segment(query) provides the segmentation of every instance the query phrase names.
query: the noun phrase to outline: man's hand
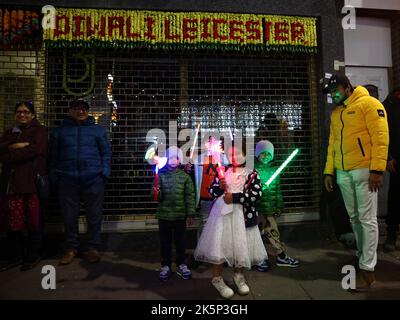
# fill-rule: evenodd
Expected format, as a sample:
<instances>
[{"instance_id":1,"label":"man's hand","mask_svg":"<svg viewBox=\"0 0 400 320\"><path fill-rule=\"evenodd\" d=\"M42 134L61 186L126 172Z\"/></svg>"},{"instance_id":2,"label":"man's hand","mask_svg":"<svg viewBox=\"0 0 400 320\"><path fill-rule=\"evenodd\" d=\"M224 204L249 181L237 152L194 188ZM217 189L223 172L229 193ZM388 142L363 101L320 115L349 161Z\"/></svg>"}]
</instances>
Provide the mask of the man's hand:
<instances>
[{"instance_id":1,"label":"man's hand","mask_svg":"<svg viewBox=\"0 0 400 320\"><path fill-rule=\"evenodd\" d=\"M189 227L193 225L193 217L188 217L186 221L187 222L187 226Z\"/></svg>"},{"instance_id":2,"label":"man's hand","mask_svg":"<svg viewBox=\"0 0 400 320\"><path fill-rule=\"evenodd\" d=\"M230 204L233 203L233 197L232 193L225 193L224 196L224 201L226 204Z\"/></svg>"},{"instance_id":3,"label":"man's hand","mask_svg":"<svg viewBox=\"0 0 400 320\"><path fill-rule=\"evenodd\" d=\"M18 149L23 148L30 145L30 143L28 142L18 142L20 143L15 143L8 146L9 151L14 150Z\"/></svg>"},{"instance_id":4,"label":"man's hand","mask_svg":"<svg viewBox=\"0 0 400 320\"><path fill-rule=\"evenodd\" d=\"M383 175L381 174L374 173L370 173L369 180L369 190L372 192L376 192L380 189L379 188L383 186Z\"/></svg>"},{"instance_id":5,"label":"man's hand","mask_svg":"<svg viewBox=\"0 0 400 320\"><path fill-rule=\"evenodd\" d=\"M277 209L274 215L277 217L280 217L282 213L282 209Z\"/></svg>"},{"instance_id":6,"label":"man's hand","mask_svg":"<svg viewBox=\"0 0 400 320\"><path fill-rule=\"evenodd\" d=\"M226 188L226 182L225 178L221 178L219 181L219 182L221 189L223 189L225 192Z\"/></svg>"},{"instance_id":7,"label":"man's hand","mask_svg":"<svg viewBox=\"0 0 400 320\"><path fill-rule=\"evenodd\" d=\"M333 177L329 175L325 175L324 179L324 183L325 187L328 192L332 192L333 190Z\"/></svg>"},{"instance_id":8,"label":"man's hand","mask_svg":"<svg viewBox=\"0 0 400 320\"><path fill-rule=\"evenodd\" d=\"M395 173L396 171L397 163L396 159L391 159L393 160L388 161L387 166L387 171L391 173Z\"/></svg>"}]
</instances>

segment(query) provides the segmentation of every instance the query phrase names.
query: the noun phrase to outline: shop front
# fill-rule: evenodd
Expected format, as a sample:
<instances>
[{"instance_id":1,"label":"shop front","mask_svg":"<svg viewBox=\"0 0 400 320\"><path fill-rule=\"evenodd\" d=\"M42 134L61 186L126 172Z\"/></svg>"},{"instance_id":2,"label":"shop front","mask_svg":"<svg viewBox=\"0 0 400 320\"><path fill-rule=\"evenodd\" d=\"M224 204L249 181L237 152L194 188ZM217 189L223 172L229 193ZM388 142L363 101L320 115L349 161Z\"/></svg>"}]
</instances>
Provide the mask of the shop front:
<instances>
[{"instance_id":1,"label":"shop front","mask_svg":"<svg viewBox=\"0 0 400 320\"><path fill-rule=\"evenodd\" d=\"M154 216L156 204L149 196L154 177L153 167L143 158L150 143L145 139L149 130L156 128L164 130L168 137L171 121L177 123L177 130L194 129L199 122L203 131L223 132L230 129L234 133L253 137L255 142L267 138L275 144L276 164L281 164L294 149L299 148L300 152L281 175L285 211L281 218L282 222L316 221L320 219L321 161L321 111L318 107L319 95L318 70L322 67L318 16L273 15L208 12L93 9L57 8L54 20L49 19L43 32L42 47L35 49L35 84L31 95L36 99L43 96L43 107L40 117L50 128L59 125L66 114L71 100L83 97L91 103L91 113L99 124L107 129L112 148L112 175L107 184L104 213L105 217L104 230L115 231L144 230L157 228ZM60 218L55 196L49 205L48 212L51 222ZM2 95L9 102L18 94L16 90L14 95Z\"/></svg>"}]
</instances>

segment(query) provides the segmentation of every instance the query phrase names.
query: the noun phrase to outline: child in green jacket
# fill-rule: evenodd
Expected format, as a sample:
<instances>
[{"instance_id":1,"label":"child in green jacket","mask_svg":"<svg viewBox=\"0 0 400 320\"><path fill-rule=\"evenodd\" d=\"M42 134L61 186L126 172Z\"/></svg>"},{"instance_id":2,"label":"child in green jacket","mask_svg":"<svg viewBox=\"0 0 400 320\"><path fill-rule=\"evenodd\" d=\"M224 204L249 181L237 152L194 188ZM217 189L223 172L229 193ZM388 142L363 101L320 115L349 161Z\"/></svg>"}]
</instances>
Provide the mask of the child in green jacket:
<instances>
[{"instance_id":1,"label":"child in green jacket","mask_svg":"<svg viewBox=\"0 0 400 320\"><path fill-rule=\"evenodd\" d=\"M283 208L281 186L279 176L267 187L266 183L277 169L271 164L274 157L274 146L269 140L263 140L257 143L255 155L256 156L255 167L260 176L262 185L262 196L260 200L257 204L257 208L259 212L265 219L265 224L260 232L265 235L276 250L278 254L276 262L276 266L297 267L301 264L297 259L289 257L285 252L284 244L280 241L280 235L277 224L276 219L282 212ZM257 266L255 266L258 271L263 272L267 271L269 268L269 261L265 261Z\"/></svg>"},{"instance_id":2,"label":"child in green jacket","mask_svg":"<svg viewBox=\"0 0 400 320\"><path fill-rule=\"evenodd\" d=\"M195 196L193 183L190 176L183 171L179 167L183 157L182 151L178 147L171 146L167 151L167 155L168 161L165 169L159 173L159 188L157 191L153 186L153 192L158 191L158 206L156 216L159 220L160 249L162 261L159 277L161 281L165 281L169 279L171 274L172 238L174 238L176 250L176 271L179 276L186 280L190 279L192 274L185 263L185 237L186 223L190 226L193 222L192 217L196 214L195 205Z\"/></svg>"}]
</instances>

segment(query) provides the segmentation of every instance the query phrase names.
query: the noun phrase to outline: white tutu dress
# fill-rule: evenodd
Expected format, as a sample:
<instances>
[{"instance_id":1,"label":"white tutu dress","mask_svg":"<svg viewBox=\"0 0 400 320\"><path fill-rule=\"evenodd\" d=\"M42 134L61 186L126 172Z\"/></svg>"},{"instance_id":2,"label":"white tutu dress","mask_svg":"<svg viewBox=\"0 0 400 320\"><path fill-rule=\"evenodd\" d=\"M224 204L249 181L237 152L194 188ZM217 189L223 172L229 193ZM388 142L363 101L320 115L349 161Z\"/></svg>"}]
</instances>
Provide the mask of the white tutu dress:
<instances>
[{"instance_id":1,"label":"white tutu dress","mask_svg":"<svg viewBox=\"0 0 400 320\"><path fill-rule=\"evenodd\" d=\"M244 214L244 206L240 203L226 204L223 199L223 195L215 200L210 212L209 217L196 247L194 254L195 260L206 262L213 264L220 264L227 262L229 266L233 266L239 268L245 268L250 269L252 265L255 265L267 259L269 259L257 225L252 227L246 228ZM230 168L225 173L227 192L234 193L243 192L248 177L252 170L245 168L236 168L236 173ZM239 200L243 202L243 198Z\"/></svg>"}]
</instances>

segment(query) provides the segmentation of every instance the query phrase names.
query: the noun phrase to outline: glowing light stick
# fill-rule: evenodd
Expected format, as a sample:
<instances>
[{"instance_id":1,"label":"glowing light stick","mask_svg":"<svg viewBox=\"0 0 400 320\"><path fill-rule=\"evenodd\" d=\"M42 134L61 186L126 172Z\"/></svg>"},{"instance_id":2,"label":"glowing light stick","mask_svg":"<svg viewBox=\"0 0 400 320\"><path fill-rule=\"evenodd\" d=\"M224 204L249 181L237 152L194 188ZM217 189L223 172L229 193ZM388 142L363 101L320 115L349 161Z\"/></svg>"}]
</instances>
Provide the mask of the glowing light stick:
<instances>
[{"instance_id":1,"label":"glowing light stick","mask_svg":"<svg viewBox=\"0 0 400 320\"><path fill-rule=\"evenodd\" d=\"M251 176L249 180L244 189L246 191L249 187L251 183L257 175L257 174L255 171Z\"/></svg>"},{"instance_id":2,"label":"glowing light stick","mask_svg":"<svg viewBox=\"0 0 400 320\"><path fill-rule=\"evenodd\" d=\"M159 184L159 178L158 173L159 169L163 168L167 162L167 158L165 157L159 157L156 153L156 148L153 146L147 150L145 155L145 159L148 160L152 159L154 161L155 165L155 175L154 186L156 190L158 190ZM156 201L158 200L158 191L154 192L153 193L153 200Z\"/></svg>"},{"instance_id":3,"label":"glowing light stick","mask_svg":"<svg viewBox=\"0 0 400 320\"><path fill-rule=\"evenodd\" d=\"M266 183L267 188L283 170L296 155L298 154L299 150L298 148L294 150L290 155L280 166L268 180Z\"/></svg>"},{"instance_id":4,"label":"glowing light stick","mask_svg":"<svg viewBox=\"0 0 400 320\"><path fill-rule=\"evenodd\" d=\"M217 158L217 164L218 168L217 170L219 178L223 178L224 176L223 168L221 163L221 159L222 149L220 141L218 143L213 137L210 144L209 142L209 150L212 155Z\"/></svg>"},{"instance_id":5,"label":"glowing light stick","mask_svg":"<svg viewBox=\"0 0 400 320\"><path fill-rule=\"evenodd\" d=\"M158 168L159 170L158 161L158 156L156 156L155 155L154 160L156 164L155 171L155 175L154 184L155 190L153 192L153 201L158 201L159 189L159 181Z\"/></svg>"},{"instance_id":6,"label":"glowing light stick","mask_svg":"<svg viewBox=\"0 0 400 320\"><path fill-rule=\"evenodd\" d=\"M233 137L233 134L231 130L231 128L229 128L229 132L232 143L234 139Z\"/></svg>"},{"instance_id":7,"label":"glowing light stick","mask_svg":"<svg viewBox=\"0 0 400 320\"><path fill-rule=\"evenodd\" d=\"M194 141L192 147L190 154L190 159L193 159L193 156L196 144L197 144L198 136L200 128L200 123L199 123L196 129Z\"/></svg>"},{"instance_id":8,"label":"glowing light stick","mask_svg":"<svg viewBox=\"0 0 400 320\"><path fill-rule=\"evenodd\" d=\"M229 132L231 141L231 147L233 148L234 146L234 139L232 131L230 127L228 128ZM231 162L233 166L234 159L234 153L232 152ZM236 172L236 168L234 165L233 168L233 172ZM233 151L233 149L231 150Z\"/></svg>"}]
</instances>

